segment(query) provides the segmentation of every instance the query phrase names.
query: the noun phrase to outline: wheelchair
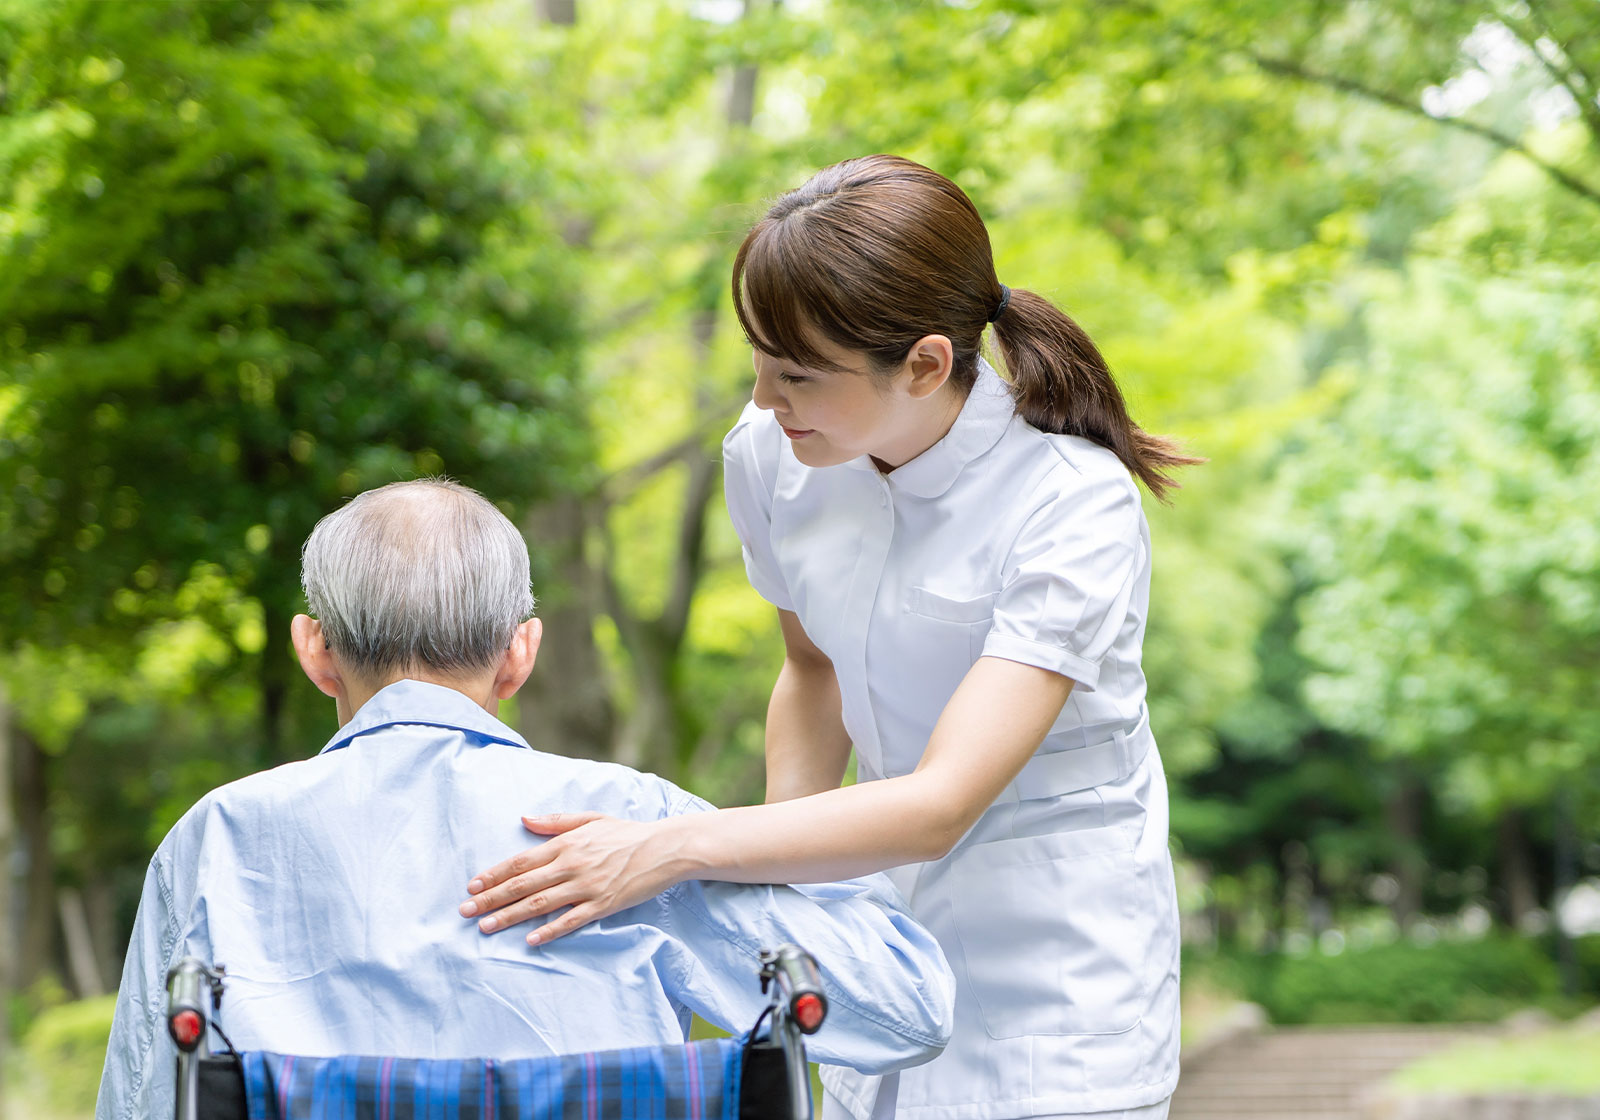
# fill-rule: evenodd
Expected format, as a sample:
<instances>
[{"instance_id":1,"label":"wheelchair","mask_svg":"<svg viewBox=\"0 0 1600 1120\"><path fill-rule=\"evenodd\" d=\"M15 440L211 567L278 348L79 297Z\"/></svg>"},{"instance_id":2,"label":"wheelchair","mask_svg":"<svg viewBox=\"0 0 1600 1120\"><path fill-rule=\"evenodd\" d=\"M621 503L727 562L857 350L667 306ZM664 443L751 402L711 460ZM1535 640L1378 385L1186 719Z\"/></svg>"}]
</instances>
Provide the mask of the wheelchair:
<instances>
[{"instance_id":1,"label":"wheelchair","mask_svg":"<svg viewBox=\"0 0 1600 1120\"><path fill-rule=\"evenodd\" d=\"M769 1001L750 1031L742 1037L615 1051L509 1060L360 1057L313 1058L235 1050L218 1021L226 971L189 956L169 970L167 1027L178 1048L175 1120L318 1120L322 1117L385 1120L428 1116L464 1120L578 1120L639 1115L704 1120L808 1120L812 1115L811 1085L803 1038L821 1028L828 1008L816 962L803 948L789 944L761 953L759 981ZM208 1027L222 1039L225 1050L212 1052Z\"/></svg>"}]
</instances>

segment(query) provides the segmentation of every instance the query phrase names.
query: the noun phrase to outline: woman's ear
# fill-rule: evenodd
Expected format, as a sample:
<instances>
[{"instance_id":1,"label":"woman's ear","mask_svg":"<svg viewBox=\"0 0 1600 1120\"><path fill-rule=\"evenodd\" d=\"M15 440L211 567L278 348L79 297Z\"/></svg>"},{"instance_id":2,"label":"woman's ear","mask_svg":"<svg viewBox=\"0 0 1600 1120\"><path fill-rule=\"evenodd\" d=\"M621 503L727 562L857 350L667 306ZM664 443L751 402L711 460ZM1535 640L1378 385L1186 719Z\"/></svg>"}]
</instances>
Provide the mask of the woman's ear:
<instances>
[{"instance_id":1,"label":"woman's ear","mask_svg":"<svg viewBox=\"0 0 1600 1120\"><path fill-rule=\"evenodd\" d=\"M291 640L301 667L313 684L326 695L341 700L346 690L341 671L326 642L321 623L304 614L297 614L291 622Z\"/></svg>"},{"instance_id":2,"label":"woman's ear","mask_svg":"<svg viewBox=\"0 0 1600 1120\"><path fill-rule=\"evenodd\" d=\"M948 337L940 334L926 335L911 346L902 368L911 376L907 385L908 394L917 399L927 399L947 382L953 369L953 345Z\"/></svg>"}]
</instances>

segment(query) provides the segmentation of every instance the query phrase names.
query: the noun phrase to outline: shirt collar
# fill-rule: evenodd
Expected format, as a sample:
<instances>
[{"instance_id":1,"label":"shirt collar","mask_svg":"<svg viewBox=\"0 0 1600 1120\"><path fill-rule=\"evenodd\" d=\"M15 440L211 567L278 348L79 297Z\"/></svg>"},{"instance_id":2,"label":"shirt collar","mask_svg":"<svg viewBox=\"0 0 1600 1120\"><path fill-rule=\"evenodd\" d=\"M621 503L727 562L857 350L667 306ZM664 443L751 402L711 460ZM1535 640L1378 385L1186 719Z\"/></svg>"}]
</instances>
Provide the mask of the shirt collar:
<instances>
[{"instance_id":1,"label":"shirt collar","mask_svg":"<svg viewBox=\"0 0 1600 1120\"><path fill-rule=\"evenodd\" d=\"M1014 416L1015 406L1009 387L989 364L979 357L977 377L955 422L943 438L916 458L900 466L885 476L896 490L924 499L935 498L947 491L964 468L995 445ZM861 462L872 468L871 458L863 456Z\"/></svg>"},{"instance_id":2,"label":"shirt collar","mask_svg":"<svg viewBox=\"0 0 1600 1120\"><path fill-rule=\"evenodd\" d=\"M367 701L319 753L326 753L347 745L355 737L388 726L398 724L421 724L462 730L487 739L531 749L525 739L458 690L415 680L405 679L386 686Z\"/></svg>"}]
</instances>

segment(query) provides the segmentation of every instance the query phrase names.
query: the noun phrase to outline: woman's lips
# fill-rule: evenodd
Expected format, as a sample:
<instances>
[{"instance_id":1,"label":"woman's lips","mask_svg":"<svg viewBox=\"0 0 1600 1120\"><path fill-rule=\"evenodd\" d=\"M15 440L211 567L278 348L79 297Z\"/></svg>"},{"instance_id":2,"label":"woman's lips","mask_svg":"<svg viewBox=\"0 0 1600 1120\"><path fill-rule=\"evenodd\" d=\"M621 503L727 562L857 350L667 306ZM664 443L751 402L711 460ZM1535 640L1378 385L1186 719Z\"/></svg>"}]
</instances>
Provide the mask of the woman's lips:
<instances>
[{"instance_id":1,"label":"woman's lips","mask_svg":"<svg viewBox=\"0 0 1600 1120\"><path fill-rule=\"evenodd\" d=\"M792 439L800 439L812 434L813 430L799 430L780 426L787 436Z\"/></svg>"}]
</instances>

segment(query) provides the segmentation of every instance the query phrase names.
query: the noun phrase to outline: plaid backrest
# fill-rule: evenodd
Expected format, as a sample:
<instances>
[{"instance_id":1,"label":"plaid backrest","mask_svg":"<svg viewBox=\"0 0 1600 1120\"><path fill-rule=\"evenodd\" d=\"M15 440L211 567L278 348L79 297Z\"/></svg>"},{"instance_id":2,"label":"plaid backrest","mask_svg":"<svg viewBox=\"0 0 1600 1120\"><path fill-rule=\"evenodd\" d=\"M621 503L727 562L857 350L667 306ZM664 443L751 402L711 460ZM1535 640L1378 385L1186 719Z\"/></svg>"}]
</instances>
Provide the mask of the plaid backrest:
<instances>
[{"instance_id":1,"label":"plaid backrest","mask_svg":"<svg viewBox=\"0 0 1600 1120\"><path fill-rule=\"evenodd\" d=\"M658 1047L502 1061L486 1059L407 1059L364 1057L307 1058L256 1051L244 1051L242 1065L249 1120L738 1120L741 1070L741 1040L734 1038Z\"/></svg>"}]
</instances>

